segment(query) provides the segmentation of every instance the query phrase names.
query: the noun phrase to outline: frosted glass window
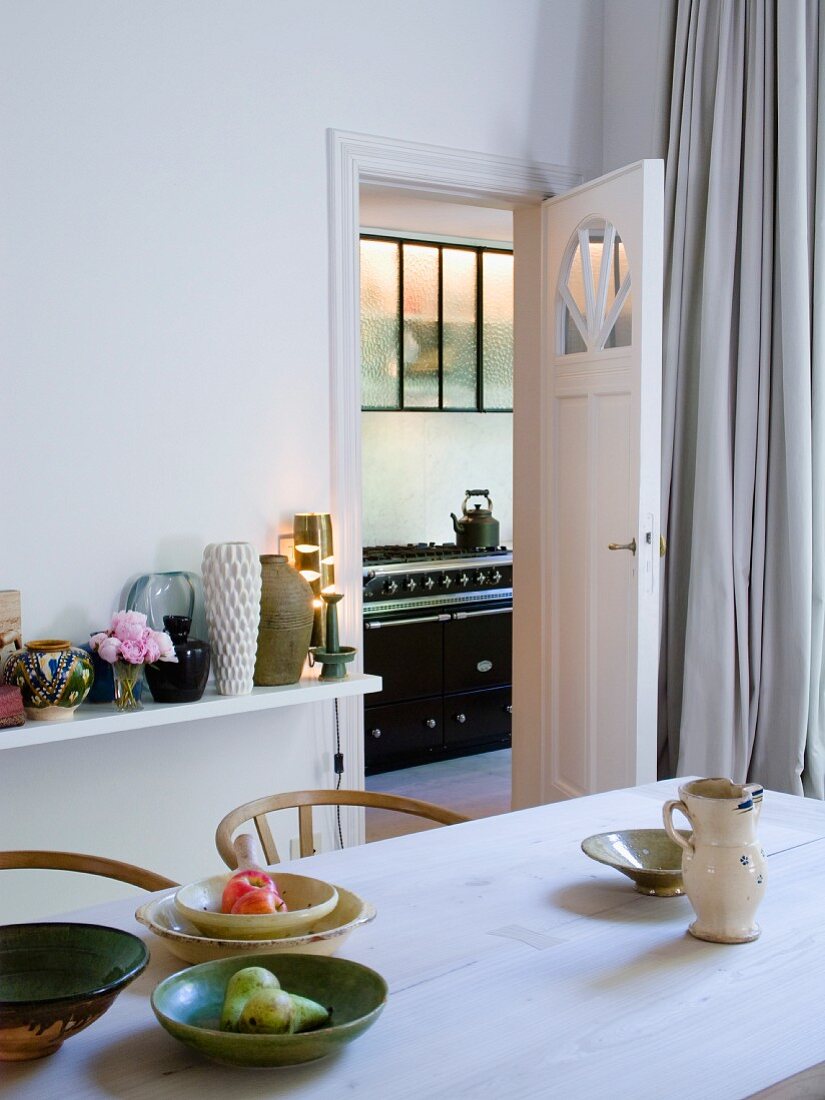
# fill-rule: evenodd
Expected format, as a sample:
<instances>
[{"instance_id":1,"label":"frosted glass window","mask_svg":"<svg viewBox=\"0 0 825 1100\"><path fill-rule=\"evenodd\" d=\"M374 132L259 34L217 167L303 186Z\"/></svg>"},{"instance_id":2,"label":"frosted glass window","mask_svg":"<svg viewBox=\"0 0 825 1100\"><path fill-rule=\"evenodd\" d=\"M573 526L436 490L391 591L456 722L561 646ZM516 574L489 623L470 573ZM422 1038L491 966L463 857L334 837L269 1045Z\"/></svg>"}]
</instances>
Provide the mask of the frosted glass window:
<instances>
[{"instance_id":1,"label":"frosted glass window","mask_svg":"<svg viewBox=\"0 0 825 1100\"><path fill-rule=\"evenodd\" d=\"M559 352L563 354L600 351L605 349L630 346L632 342L632 300L631 277L625 246L614 226L606 220L596 218L579 227L569 243L562 267L559 287L558 308L560 316L559 333Z\"/></svg>"},{"instance_id":2,"label":"frosted glass window","mask_svg":"<svg viewBox=\"0 0 825 1100\"><path fill-rule=\"evenodd\" d=\"M398 243L363 239L360 244L360 283L362 382L362 406L371 409L400 409L400 324L399 320L400 250Z\"/></svg>"},{"instance_id":3,"label":"frosted glass window","mask_svg":"<svg viewBox=\"0 0 825 1100\"><path fill-rule=\"evenodd\" d=\"M512 411L513 373L513 252L476 243L424 241L378 235L361 237L361 298L362 408L370 410Z\"/></svg>"},{"instance_id":4,"label":"frosted glass window","mask_svg":"<svg viewBox=\"0 0 825 1100\"><path fill-rule=\"evenodd\" d=\"M483 348L482 353L483 375L483 408L490 410L512 409L513 374L513 255L506 253L484 252L482 257L483 269Z\"/></svg>"},{"instance_id":5,"label":"frosted glass window","mask_svg":"<svg viewBox=\"0 0 825 1100\"><path fill-rule=\"evenodd\" d=\"M468 250L444 247L442 264L442 319L443 407L447 409L476 409L478 404L477 381L477 252Z\"/></svg>"},{"instance_id":6,"label":"frosted glass window","mask_svg":"<svg viewBox=\"0 0 825 1100\"><path fill-rule=\"evenodd\" d=\"M437 247L403 244L403 251L403 403L406 408L437 408L439 404L439 251Z\"/></svg>"}]
</instances>

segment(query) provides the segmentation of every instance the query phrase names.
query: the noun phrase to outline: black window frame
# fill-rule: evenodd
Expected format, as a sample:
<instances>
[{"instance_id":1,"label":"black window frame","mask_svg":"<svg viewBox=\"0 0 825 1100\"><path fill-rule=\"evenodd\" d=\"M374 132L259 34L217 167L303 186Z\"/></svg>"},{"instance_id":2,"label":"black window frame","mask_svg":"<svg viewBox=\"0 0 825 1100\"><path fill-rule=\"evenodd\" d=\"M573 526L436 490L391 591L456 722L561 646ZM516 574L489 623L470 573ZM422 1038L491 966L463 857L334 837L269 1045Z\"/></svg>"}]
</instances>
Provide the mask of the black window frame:
<instances>
[{"instance_id":1,"label":"black window frame","mask_svg":"<svg viewBox=\"0 0 825 1100\"><path fill-rule=\"evenodd\" d=\"M398 253L399 403L395 405L379 406L361 405L361 412L460 413L513 413L512 404L505 408L485 408L484 403L483 255L487 253L513 255L513 246L496 246L426 237L409 237L391 233L361 232L358 241L371 240L397 244ZM405 369L403 352L404 342L404 274L403 245L431 247L438 249L438 406L407 406L404 401ZM444 248L475 253L476 257L476 405L444 408L443 319L443 252Z\"/></svg>"}]
</instances>

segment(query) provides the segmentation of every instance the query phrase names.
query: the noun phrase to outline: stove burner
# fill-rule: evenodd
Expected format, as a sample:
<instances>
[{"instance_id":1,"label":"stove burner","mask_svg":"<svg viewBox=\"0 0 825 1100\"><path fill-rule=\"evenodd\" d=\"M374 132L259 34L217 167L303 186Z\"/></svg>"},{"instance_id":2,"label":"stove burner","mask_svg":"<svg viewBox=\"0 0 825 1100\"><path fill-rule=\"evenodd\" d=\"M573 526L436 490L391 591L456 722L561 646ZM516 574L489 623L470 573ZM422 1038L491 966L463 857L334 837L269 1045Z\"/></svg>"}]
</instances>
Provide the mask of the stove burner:
<instances>
[{"instance_id":1,"label":"stove burner","mask_svg":"<svg viewBox=\"0 0 825 1100\"><path fill-rule=\"evenodd\" d=\"M507 547L466 549L453 543L438 544L432 542L401 545L386 545L363 548L363 562L364 566L398 563L409 563L427 561L439 561L457 558L486 557L511 554Z\"/></svg>"}]
</instances>

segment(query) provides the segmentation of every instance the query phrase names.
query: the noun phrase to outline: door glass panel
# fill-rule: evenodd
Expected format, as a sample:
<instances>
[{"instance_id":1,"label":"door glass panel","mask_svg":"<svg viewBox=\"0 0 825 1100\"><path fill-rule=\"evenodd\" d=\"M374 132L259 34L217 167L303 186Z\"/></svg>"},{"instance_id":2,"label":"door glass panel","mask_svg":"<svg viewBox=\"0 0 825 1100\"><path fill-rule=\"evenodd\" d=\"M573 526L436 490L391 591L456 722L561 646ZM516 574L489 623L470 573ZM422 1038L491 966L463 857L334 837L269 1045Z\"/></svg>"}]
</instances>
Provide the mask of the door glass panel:
<instances>
[{"instance_id":1,"label":"door glass panel","mask_svg":"<svg viewBox=\"0 0 825 1100\"><path fill-rule=\"evenodd\" d=\"M594 218L578 228L570 240L561 270L557 308L560 312L560 354L566 354L628 346L632 343L632 303L630 271L624 244L612 223L600 218Z\"/></svg>"},{"instance_id":2,"label":"door glass panel","mask_svg":"<svg viewBox=\"0 0 825 1100\"><path fill-rule=\"evenodd\" d=\"M483 381L483 409L488 410L512 409L513 401L513 255L509 253L484 252L483 257L483 342L482 359Z\"/></svg>"},{"instance_id":3,"label":"door glass panel","mask_svg":"<svg viewBox=\"0 0 825 1100\"><path fill-rule=\"evenodd\" d=\"M615 299L629 274L629 266L625 246L617 234L615 239L611 257L611 266L606 305L606 313L609 314L613 307ZM628 346L632 343L632 285L628 289L622 302L614 325L607 337L604 347L608 348Z\"/></svg>"},{"instance_id":4,"label":"door glass panel","mask_svg":"<svg viewBox=\"0 0 825 1100\"><path fill-rule=\"evenodd\" d=\"M400 377L399 370L400 348L399 309L399 247L393 242L362 240L360 247L361 350L362 364L362 405L366 408L400 408Z\"/></svg>"},{"instance_id":5,"label":"door glass panel","mask_svg":"<svg viewBox=\"0 0 825 1100\"><path fill-rule=\"evenodd\" d=\"M565 354L569 354L586 351L587 347L569 309L564 305L564 342L563 349Z\"/></svg>"},{"instance_id":6,"label":"door glass panel","mask_svg":"<svg viewBox=\"0 0 825 1100\"><path fill-rule=\"evenodd\" d=\"M476 252L445 247L442 254L443 270L442 274L443 408L462 409L475 409L477 405L477 334L476 311L477 267Z\"/></svg>"},{"instance_id":7,"label":"door glass panel","mask_svg":"<svg viewBox=\"0 0 825 1100\"><path fill-rule=\"evenodd\" d=\"M439 248L417 245L403 244L404 312L403 337L404 401L407 408L437 408L439 404L438 267Z\"/></svg>"}]
</instances>

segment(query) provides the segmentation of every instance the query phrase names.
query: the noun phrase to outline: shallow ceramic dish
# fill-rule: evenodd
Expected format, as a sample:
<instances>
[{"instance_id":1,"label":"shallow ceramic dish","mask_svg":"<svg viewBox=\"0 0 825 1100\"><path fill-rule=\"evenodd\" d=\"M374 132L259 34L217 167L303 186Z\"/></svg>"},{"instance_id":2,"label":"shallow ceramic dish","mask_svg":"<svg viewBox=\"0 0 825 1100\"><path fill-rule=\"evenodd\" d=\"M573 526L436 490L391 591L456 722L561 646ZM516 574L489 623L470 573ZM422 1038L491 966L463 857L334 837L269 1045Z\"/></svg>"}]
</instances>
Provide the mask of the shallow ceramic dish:
<instances>
[{"instance_id":1,"label":"shallow ceramic dish","mask_svg":"<svg viewBox=\"0 0 825 1100\"><path fill-rule=\"evenodd\" d=\"M248 914L226 914L220 912L222 892L232 873L211 877L178 889L174 899L177 912L205 935L223 939L249 940L270 939L303 934L318 920L332 911L337 903L337 892L335 887L321 880L294 874L273 872L273 876L289 911L284 913Z\"/></svg>"},{"instance_id":2,"label":"shallow ceramic dish","mask_svg":"<svg viewBox=\"0 0 825 1100\"><path fill-rule=\"evenodd\" d=\"M684 894L682 875L682 850L667 835L663 829L632 829L594 835L582 841L581 848L590 858L614 868L632 879L636 890L642 894L654 896L678 896ZM689 831L682 831L682 835L689 836Z\"/></svg>"},{"instance_id":3,"label":"shallow ceramic dish","mask_svg":"<svg viewBox=\"0 0 825 1100\"><path fill-rule=\"evenodd\" d=\"M257 955L220 960L195 966L165 979L155 989L151 998L152 1007L160 1023L172 1036L215 1061L236 1066L287 1066L318 1059L333 1053L365 1031L379 1016L386 1002L388 985L380 975L366 966L349 960L326 956L293 954L278 956ZM230 977L243 967L261 965L275 973L284 989L316 1000L331 1010L330 1024L304 1033L274 1035L221 1032L218 1025L226 987Z\"/></svg>"},{"instance_id":4,"label":"shallow ceramic dish","mask_svg":"<svg viewBox=\"0 0 825 1100\"><path fill-rule=\"evenodd\" d=\"M234 940L206 937L193 925L179 915L175 907L173 892L148 902L136 910L136 919L150 929L176 957L190 963L198 963L247 954L281 954L299 952L323 955L336 954L355 928L374 919L376 911L373 905L338 885L338 903L330 913L316 921L307 932L301 935L268 940Z\"/></svg>"},{"instance_id":5,"label":"shallow ceramic dish","mask_svg":"<svg viewBox=\"0 0 825 1100\"><path fill-rule=\"evenodd\" d=\"M98 925L51 922L0 926L0 1060L19 1061L40 1058L54 1053L65 1039L88 1027L108 1009L120 991L142 972L149 960L149 953L142 940L127 931Z\"/></svg>"}]
</instances>

